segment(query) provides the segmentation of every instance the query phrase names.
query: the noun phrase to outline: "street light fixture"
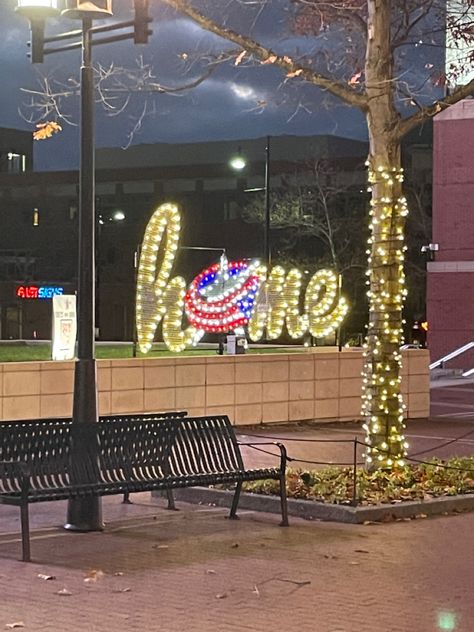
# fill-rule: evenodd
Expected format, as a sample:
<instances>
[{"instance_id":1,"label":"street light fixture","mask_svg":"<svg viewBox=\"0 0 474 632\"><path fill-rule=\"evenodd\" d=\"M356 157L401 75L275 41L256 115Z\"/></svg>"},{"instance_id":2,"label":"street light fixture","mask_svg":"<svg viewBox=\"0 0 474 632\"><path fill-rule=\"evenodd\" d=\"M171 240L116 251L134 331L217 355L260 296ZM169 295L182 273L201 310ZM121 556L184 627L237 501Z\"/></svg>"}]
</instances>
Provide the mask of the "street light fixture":
<instances>
[{"instance_id":1,"label":"street light fixture","mask_svg":"<svg viewBox=\"0 0 474 632\"><path fill-rule=\"evenodd\" d=\"M47 17L57 15L61 8L58 0L17 0L17 10L29 19L31 27L31 58L33 63L41 63L45 55L76 49L82 49L80 88L81 105L80 130L79 227L78 292L78 355L75 365L72 421L74 426L98 422L97 385L95 350L95 207L94 89L92 59L92 45L108 43L132 38L136 43L146 43L151 32L148 27L151 20L148 16L148 0L134 0L135 20L102 26L93 26L93 20L112 16L112 0L66 0L66 7L62 13L67 17L82 20L82 28L53 36L45 37L45 21ZM99 530L103 529L100 497L75 498L69 501L66 528L81 531ZM72 457L81 460L81 450L86 448L79 442ZM103 33L125 29L129 31L117 35L96 37Z\"/></svg>"},{"instance_id":2,"label":"street light fixture","mask_svg":"<svg viewBox=\"0 0 474 632\"><path fill-rule=\"evenodd\" d=\"M49 17L54 17L60 14L60 10L58 0L18 0L16 11L21 14L25 15L29 19L45 19Z\"/></svg>"},{"instance_id":3,"label":"street light fixture","mask_svg":"<svg viewBox=\"0 0 474 632\"><path fill-rule=\"evenodd\" d=\"M125 213L121 210L117 210L113 213L112 218L113 220L119 222L125 220Z\"/></svg>"},{"instance_id":4,"label":"street light fixture","mask_svg":"<svg viewBox=\"0 0 474 632\"><path fill-rule=\"evenodd\" d=\"M247 164L245 159L241 156L239 155L235 155L237 156L232 157L229 163L232 168L237 171L241 171L245 168Z\"/></svg>"}]
</instances>

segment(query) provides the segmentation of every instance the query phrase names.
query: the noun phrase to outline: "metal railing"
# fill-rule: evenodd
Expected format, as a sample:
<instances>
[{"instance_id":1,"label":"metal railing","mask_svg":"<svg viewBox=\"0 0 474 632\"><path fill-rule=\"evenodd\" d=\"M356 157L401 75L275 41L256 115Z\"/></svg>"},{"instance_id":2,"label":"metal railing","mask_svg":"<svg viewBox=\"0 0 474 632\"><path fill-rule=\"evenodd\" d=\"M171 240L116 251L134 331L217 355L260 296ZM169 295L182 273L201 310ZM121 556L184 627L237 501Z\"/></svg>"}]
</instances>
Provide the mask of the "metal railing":
<instances>
[{"instance_id":1,"label":"metal railing","mask_svg":"<svg viewBox=\"0 0 474 632\"><path fill-rule=\"evenodd\" d=\"M458 348L434 362L429 365L429 369L432 370L436 368L441 367L446 362L466 352L474 347L474 341L472 341Z\"/></svg>"}]
</instances>

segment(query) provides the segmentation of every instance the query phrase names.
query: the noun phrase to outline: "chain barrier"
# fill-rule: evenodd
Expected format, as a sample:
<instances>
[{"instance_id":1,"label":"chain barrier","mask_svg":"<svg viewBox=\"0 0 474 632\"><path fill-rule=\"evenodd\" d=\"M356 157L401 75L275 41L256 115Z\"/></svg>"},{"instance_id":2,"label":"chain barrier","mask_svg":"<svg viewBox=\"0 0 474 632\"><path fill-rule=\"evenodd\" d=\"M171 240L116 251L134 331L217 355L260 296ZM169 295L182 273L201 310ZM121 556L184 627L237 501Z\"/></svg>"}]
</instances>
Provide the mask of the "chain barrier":
<instances>
[{"instance_id":1,"label":"chain barrier","mask_svg":"<svg viewBox=\"0 0 474 632\"><path fill-rule=\"evenodd\" d=\"M278 441L285 441L315 443L326 443L345 444L350 443L353 447L353 458L351 462L342 462L320 461L294 457L287 454L287 461L290 463L302 463L311 465L324 466L352 467L353 471L353 483L352 506L357 506L359 502L364 499L359 497L357 477L357 467L365 464L365 461L359 461L357 458L357 450L358 446L365 447L366 444L362 442L356 437L353 439L319 439L297 438L265 435L248 433L239 435L243 437L253 437ZM412 463L450 470L458 471L468 473L474 473L474 469L461 467L447 464L414 458L416 457L456 443L474 434L474 429L454 438L450 439L442 443L428 449L415 452L412 456L407 456L405 460ZM259 447L254 444L247 447L277 458L281 455ZM384 454L390 454L388 450Z\"/></svg>"}]
</instances>

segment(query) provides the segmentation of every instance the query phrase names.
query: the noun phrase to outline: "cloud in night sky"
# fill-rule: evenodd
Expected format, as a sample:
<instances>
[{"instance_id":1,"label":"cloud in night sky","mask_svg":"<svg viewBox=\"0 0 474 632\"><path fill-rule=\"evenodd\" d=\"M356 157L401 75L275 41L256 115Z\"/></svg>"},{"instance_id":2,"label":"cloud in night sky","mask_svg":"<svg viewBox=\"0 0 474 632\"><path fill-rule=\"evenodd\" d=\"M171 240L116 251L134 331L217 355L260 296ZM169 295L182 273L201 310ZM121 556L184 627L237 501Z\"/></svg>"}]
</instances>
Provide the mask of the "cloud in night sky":
<instances>
[{"instance_id":1,"label":"cloud in night sky","mask_svg":"<svg viewBox=\"0 0 474 632\"><path fill-rule=\"evenodd\" d=\"M108 117L97 107L97 146L124 146L146 103L147 113L132 142L187 142L208 140L248 138L257 136L286 134L305 135L329 133L361 139L367 137L363 114L342 104L313 86L285 81L280 69L267 66L246 66L244 62L240 67L221 66L204 82L192 90L173 95L163 94L153 97L134 96L125 112L118 117ZM139 47L128 41L94 48L94 60L106 66L113 64L130 68L134 66L139 55L152 66L156 80L166 85L177 86L197 78L204 68L197 58L204 51L210 53L234 48L232 44L202 30L192 22L179 16L161 5L152 3L154 33L146 47ZM33 129L18 113L18 108L26 99L21 87L37 88L38 72L67 83L70 77L78 77L80 55L77 51L48 57L39 68L33 68L26 56L29 36L27 20L14 13L14 0L0 0L0 75L2 86L0 93L0 126ZM285 33L287 0L273 0L263 15L250 11L244 23L240 3L224 4L233 11L228 17L229 24L241 28L266 44L294 52L302 41ZM64 131L46 143L37 143L35 158L37 167L48 169L72 168L78 165L78 127L64 125ZM132 0L115 0L116 18L131 19ZM76 22L60 19L47 26L51 33L78 27ZM78 98L73 98L66 104L72 119L78 121Z\"/></svg>"}]
</instances>

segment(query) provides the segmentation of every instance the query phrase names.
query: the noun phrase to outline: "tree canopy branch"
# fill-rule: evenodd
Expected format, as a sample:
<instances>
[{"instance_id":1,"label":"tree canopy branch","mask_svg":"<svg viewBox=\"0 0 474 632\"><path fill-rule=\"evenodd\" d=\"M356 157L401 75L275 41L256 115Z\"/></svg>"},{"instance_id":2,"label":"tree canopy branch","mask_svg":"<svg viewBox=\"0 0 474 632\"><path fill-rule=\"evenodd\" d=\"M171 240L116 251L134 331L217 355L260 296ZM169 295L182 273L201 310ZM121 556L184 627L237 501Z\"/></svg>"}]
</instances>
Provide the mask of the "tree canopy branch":
<instances>
[{"instance_id":1,"label":"tree canopy branch","mask_svg":"<svg viewBox=\"0 0 474 632\"><path fill-rule=\"evenodd\" d=\"M166 4L189 17L206 30L236 44L253 55L262 62L270 63L282 69L290 76L298 77L323 89L340 98L350 105L365 109L367 104L367 99L365 95L357 92L352 88L340 82L317 73L310 68L301 65L285 55L279 55L269 48L263 46L251 38L240 34L224 26L220 25L210 18L204 15L185 0L161 0Z\"/></svg>"},{"instance_id":2,"label":"tree canopy branch","mask_svg":"<svg viewBox=\"0 0 474 632\"><path fill-rule=\"evenodd\" d=\"M399 138L403 138L408 132L422 123L433 117L440 112L470 96L474 96L474 79L464 85L458 88L451 94L440 100L426 107L421 108L418 112L407 118L400 121L398 128L398 134Z\"/></svg>"}]
</instances>

